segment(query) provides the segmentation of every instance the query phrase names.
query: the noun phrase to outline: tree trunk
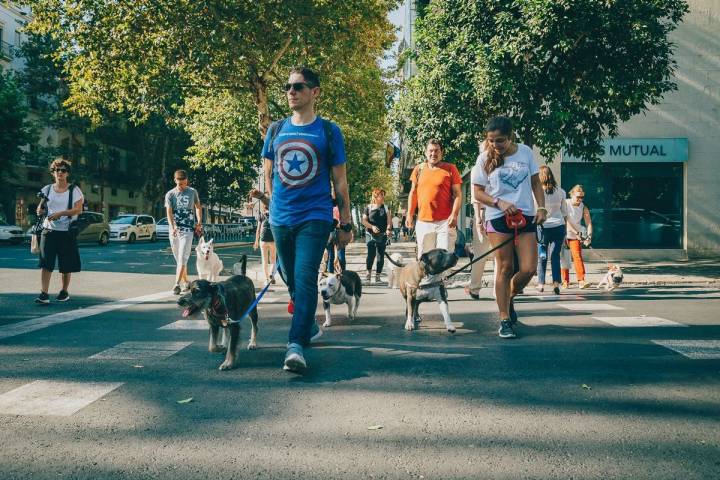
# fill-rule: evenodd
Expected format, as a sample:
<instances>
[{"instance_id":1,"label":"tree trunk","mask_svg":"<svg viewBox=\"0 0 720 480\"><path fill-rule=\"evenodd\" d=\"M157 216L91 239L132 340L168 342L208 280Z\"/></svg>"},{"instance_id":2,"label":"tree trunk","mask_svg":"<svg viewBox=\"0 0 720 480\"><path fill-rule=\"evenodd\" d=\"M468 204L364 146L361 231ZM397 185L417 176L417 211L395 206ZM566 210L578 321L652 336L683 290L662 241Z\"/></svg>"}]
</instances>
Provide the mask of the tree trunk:
<instances>
[{"instance_id":1,"label":"tree trunk","mask_svg":"<svg viewBox=\"0 0 720 480\"><path fill-rule=\"evenodd\" d=\"M251 79L251 89L257 110L258 114L258 126L260 134L264 138L271 122L269 111L267 92L267 84L265 80L257 76Z\"/></svg>"}]
</instances>

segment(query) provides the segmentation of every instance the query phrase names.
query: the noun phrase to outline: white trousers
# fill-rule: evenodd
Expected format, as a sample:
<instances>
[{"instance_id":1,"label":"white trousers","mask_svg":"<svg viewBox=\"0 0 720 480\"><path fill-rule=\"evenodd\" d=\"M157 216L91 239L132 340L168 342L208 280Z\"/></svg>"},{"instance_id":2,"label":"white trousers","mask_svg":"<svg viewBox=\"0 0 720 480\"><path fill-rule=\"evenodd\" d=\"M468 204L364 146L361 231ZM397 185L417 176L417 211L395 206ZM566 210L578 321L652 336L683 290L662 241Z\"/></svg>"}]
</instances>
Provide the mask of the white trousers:
<instances>
[{"instance_id":1,"label":"white trousers","mask_svg":"<svg viewBox=\"0 0 720 480\"><path fill-rule=\"evenodd\" d=\"M415 228L417 243L418 254L417 255L418 259L426 252L436 248L443 248L453 253L457 234L457 229L448 227L449 219L444 220L431 222L417 221Z\"/></svg>"},{"instance_id":2,"label":"white trousers","mask_svg":"<svg viewBox=\"0 0 720 480\"><path fill-rule=\"evenodd\" d=\"M487 260L493 257L494 253L493 253L473 264L471 268L471 281L468 287L471 294L478 294L482 286L482 281ZM477 223L473 221L473 232L472 249L474 258L485 253L492 248L490 241L488 236L483 234L479 229Z\"/></svg>"},{"instance_id":3,"label":"white trousers","mask_svg":"<svg viewBox=\"0 0 720 480\"><path fill-rule=\"evenodd\" d=\"M170 233L169 238L172 251L175 260L178 265L186 265L190 257L192 248L193 235L193 231L187 231L177 230L177 236L175 236Z\"/></svg>"}]
</instances>

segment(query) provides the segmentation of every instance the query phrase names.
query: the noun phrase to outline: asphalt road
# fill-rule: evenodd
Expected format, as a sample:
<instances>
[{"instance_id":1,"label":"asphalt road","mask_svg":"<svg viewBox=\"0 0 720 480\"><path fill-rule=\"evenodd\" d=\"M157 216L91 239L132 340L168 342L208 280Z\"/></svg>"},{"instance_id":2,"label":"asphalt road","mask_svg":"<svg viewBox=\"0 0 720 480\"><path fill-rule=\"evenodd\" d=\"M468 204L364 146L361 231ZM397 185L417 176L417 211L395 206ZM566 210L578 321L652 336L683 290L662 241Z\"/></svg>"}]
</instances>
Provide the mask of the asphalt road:
<instances>
[{"instance_id":1,"label":"asphalt road","mask_svg":"<svg viewBox=\"0 0 720 480\"><path fill-rule=\"evenodd\" d=\"M333 307L335 323L306 355L311 369L302 377L280 370L289 323L284 288L273 288L260 308L259 349L241 352L237 370L219 372L220 355L207 353L207 331L166 328L181 318L168 292L173 277L160 269L169 259L157 244L126 247L84 247L82 260L92 269L73 278L72 302L36 308L31 302L37 288L37 272L9 248L0 249L0 272L2 313L0 327L0 475L3 479L292 478L601 478L705 479L720 477L720 290L685 286L628 288L613 294L576 290L558 297L525 295L517 300L520 339L508 341L496 337L495 305L485 289L481 301L468 300L461 288L451 289L451 315L459 328L455 336L445 333L436 305L424 304L420 331L403 331L403 303L398 292L378 285L365 287L357 321L349 323L343 307ZM126 265L145 261L141 275ZM93 258L113 260L113 264L91 264ZM229 261L239 252L222 251ZM126 264L117 266L116 253Z\"/></svg>"}]
</instances>

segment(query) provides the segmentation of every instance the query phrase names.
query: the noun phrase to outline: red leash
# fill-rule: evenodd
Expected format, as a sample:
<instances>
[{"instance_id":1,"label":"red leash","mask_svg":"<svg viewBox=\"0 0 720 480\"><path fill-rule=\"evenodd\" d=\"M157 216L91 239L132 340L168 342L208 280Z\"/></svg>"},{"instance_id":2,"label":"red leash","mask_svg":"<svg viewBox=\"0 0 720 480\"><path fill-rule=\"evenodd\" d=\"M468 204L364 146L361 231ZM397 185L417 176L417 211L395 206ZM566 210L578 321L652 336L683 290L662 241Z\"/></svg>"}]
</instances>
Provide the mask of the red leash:
<instances>
[{"instance_id":1,"label":"red leash","mask_svg":"<svg viewBox=\"0 0 720 480\"><path fill-rule=\"evenodd\" d=\"M515 215L505 214L506 225L510 228L514 229L514 245L517 246L519 245L519 241L518 230L523 228L527 225L527 221L523 214L522 215L522 210L518 209Z\"/></svg>"}]
</instances>

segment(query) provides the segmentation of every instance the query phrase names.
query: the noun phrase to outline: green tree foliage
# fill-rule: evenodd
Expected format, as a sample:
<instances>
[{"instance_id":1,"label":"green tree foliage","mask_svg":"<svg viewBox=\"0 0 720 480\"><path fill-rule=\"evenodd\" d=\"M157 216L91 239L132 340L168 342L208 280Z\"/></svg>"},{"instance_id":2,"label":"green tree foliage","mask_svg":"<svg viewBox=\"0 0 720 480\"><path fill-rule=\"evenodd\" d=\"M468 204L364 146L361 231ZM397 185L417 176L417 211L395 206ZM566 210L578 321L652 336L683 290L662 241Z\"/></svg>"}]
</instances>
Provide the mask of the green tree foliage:
<instances>
[{"instance_id":1,"label":"green tree foliage","mask_svg":"<svg viewBox=\"0 0 720 480\"><path fill-rule=\"evenodd\" d=\"M324 0L284 1L214 0L202 2L187 0L126 0L121 2L80 0L71 3L60 0L31 0L34 18L29 27L35 32L50 34L60 45L56 55L65 61L70 93L66 103L76 113L97 120L103 111L122 112L138 123L154 115L184 126L195 144L189 153L191 163L244 175L258 166L259 144L271 120L289 114L281 88L291 65L304 64L319 70L323 84L320 112L338 123L345 132L351 169L368 167L372 170L352 175L355 187L364 192L368 188L360 181L377 168L370 160L374 151L381 149L387 136L385 90L376 60L391 43L393 30L386 15L397 0L349 0L341 3Z\"/></svg>"},{"instance_id":2,"label":"green tree foliage","mask_svg":"<svg viewBox=\"0 0 720 480\"><path fill-rule=\"evenodd\" d=\"M418 155L428 137L439 137L448 144L447 155L461 165L470 165L477 154L477 140L488 116L503 114L512 117L523 142L538 146L543 156L550 160L562 149L577 157L592 161L600 154L602 137L618 135L618 124L661 100L664 93L676 89L672 76L676 66L672 57L673 45L669 37L689 8L684 0L437 0L424 7L422 18L418 20L416 49L414 55L419 73L407 82L392 113L392 123L404 136Z\"/></svg>"},{"instance_id":3,"label":"green tree foliage","mask_svg":"<svg viewBox=\"0 0 720 480\"><path fill-rule=\"evenodd\" d=\"M5 186L13 177L14 167L20 163L26 153L22 147L34 141L36 137L35 128L27 119L28 111L25 98L18 81L12 72L7 72L0 70L0 181ZM11 190L4 187L0 193L0 202L2 206L2 211L6 217L13 217L14 195L10 195Z\"/></svg>"}]
</instances>

